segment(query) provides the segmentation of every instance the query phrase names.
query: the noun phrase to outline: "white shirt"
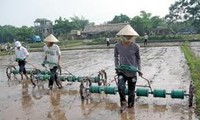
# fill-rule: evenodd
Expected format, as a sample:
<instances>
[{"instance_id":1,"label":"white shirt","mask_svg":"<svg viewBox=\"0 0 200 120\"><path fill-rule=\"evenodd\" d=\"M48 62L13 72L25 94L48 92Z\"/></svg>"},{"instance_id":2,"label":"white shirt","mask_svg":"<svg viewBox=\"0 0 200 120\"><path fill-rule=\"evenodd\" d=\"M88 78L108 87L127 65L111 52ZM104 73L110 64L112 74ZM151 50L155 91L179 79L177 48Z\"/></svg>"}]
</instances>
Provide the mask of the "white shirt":
<instances>
[{"instance_id":1,"label":"white shirt","mask_svg":"<svg viewBox=\"0 0 200 120\"><path fill-rule=\"evenodd\" d=\"M145 35L144 38L147 39L148 39L148 35Z\"/></svg>"},{"instance_id":2,"label":"white shirt","mask_svg":"<svg viewBox=\"0 0 200 120\"><path fill-rule=\"evenodd\" d=\"M52 68L57 65L58 61L58 56L62 55L61 54L61 52L59 46L55 44L52 45L54 46L48 47L46 44L43 48L45 53L45 56L47 56L47 61L51 63L56 63L54 64L49 64L49 68Z\"/></svg>"},{"instance_id":3,"label":"white shirt","mask_svg":"<svg viewBox=\"0 0 200 120\"><path fill-rule=\"evenodd\" d=\"M109 38L106 38L106 41L109 42L110 41Z\"/></svg>"},{"instance_id":4,"label":"white shirt","mask_svg":"<svg viewBox=\"0 0 200 120\"><path fill-rule=\"evenodd\" d=\"M16 58L23 59L25 59L29 54L26 48L22 46L21 45L20 49L17 49L15 46L15 50Z\"/></svg>"}]
</instances>

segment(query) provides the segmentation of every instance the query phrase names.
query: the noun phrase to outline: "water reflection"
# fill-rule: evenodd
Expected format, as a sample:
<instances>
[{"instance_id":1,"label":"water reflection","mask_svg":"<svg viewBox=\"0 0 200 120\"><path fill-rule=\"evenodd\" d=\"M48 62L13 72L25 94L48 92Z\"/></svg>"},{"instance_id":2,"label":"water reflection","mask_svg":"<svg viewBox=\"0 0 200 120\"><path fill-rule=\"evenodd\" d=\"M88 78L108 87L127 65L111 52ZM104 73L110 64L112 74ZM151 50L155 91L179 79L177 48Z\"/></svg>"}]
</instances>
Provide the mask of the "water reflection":
<instances>
[{"instance_id":1,"label":"water reflection","mask_svg":"<svg viewBox=\"0 0 200 120\"><path fill-rule=\"evenodd\" d=\"M32 101L30 93L29 95L28 86L28 82L27 81L23 81L22 84L22 91L21 89L22 93L22 100L21 100L23 108L27 108L32 106Z\"/></svg>"},{"instance_id":2,"label":"water reflection","mask_svg":"<svg viewBox=\"0 0 200 120\"><path fill-rule=\"evenodd\" d=\"M167 110L166 106L167 107L166 105L153 105L153 111L156 112L166 112Z\"/></svg>"},{"instance_id":3,"label":"water reflection","mask_svg":"<svg viewBox=\"0 0 200 120\"><path fill-rule=\"evenodd\" d=\"M8 79L8 82L7 80L8 87L15 86L15 85L19 85L20 83L22 81L17 79L13 80Z\"/></svg>"},{"instance_id":4,"label":"water reflection","mask_svg":"<svg viewBox=\"0 0 200 120\"><path fill-rule=\"evenodd\" d=\"M44 90L44 85L40 86L33 87L32 92L32 97L37 100L42 98L44 94L45 88Z\"/></svg>"},{"instance_id":5,"label":"water reflection","mask_svg":"<svg viewBox=\"0 0 200 120\"><path fill-rule=\"evenodd\" d=\"M86 100L82 100L81 103L81 111L84 116L85 116L89 115L91 111L89 110L88 109L88 105L92 102L88 99Z\"/></svg>"},{"instance_id":6,"label":"water reflection","mask_svg":"<svg viewBox=\"0 0 200 120\"><path fill-rule=\"evenodd\" d=\"M52 91L49 96L50 98L50 102L52 107L52 111L49 111L47 117L48 118L54 120L67 120L67 118L64 111L61 109L60 102L61 96L60 92L56 92Z\"/></svg>"},{"instance_id":7,"label":"water reflection","mask_svg":"<svg viewBox=\"0 0 200 120\"><path fill-rule=\"evenodd\" d=\"M136 120L135 115L135 108L127 108L127 110L126 110L122 113L120 114L121 118L121 120Z\"/></svg>"},{"instance_id":8,"label":"water reflection","mask_svg":"<svg viewBox=\"0 0 200 120\"><path fill-rule=\"evenodd\" d=\"M83 115L86 116L91 115L89 114L93 114L96 112L94 111L102 110L102 109L106 112L110 112L114 111L114 112L119 109L119 106L117 102L110 101L108 100L102 99L98 101L97 101L93 99L89 99L85 100L82 100L81 103L81 110Z\"/></svg>"}]
</instances>

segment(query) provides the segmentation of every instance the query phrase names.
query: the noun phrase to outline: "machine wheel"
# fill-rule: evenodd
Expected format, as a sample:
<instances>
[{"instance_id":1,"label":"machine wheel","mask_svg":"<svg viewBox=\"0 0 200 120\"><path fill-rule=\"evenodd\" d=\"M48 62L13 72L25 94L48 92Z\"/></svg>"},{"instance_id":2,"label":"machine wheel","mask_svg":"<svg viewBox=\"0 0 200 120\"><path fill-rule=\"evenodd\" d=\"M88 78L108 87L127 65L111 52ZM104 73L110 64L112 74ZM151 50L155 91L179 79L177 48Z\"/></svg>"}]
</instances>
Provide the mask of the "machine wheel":
<instances>
[{"instance_id":1,"label":"machine wheel","mask_svg":"<svg viewBox=\"0 0 200 120\"><path fill-rule=\"evenodd\" d=\"M15 66L11 66L13 65L9 66L6 68L6 74L9 80L11 79L12 75L13 74L14 77L16 78L15 74L12 73L13 72L11 71L16 70Z\"/></svg>"},{"instance_id":2,"label":"machine wheel","mask_svg":"<svg viewBox=\"0 0 200 120\"><path fill-rule=\"evenodd\" d=\"M189 107L192 107L193 103L194 89L193 83L194 82L190 81L189 90Z\"/></svg>"},{"instance_id":3,"label":"machine wheel","mask_svg":"<svg viewBox=\"0 0 200 120\"><path fill-rule=\"evenodd\" d=\"M80 92L79 90L82 101L83 100L84 100L89 98L91 94L89 88L90 90L90 87L92 84L91 80L87 77L85 78L81 81L80 88Z\"/></svg>"},{"instance_id":4,"label":"machine wheel","mask_svg":"<svg viewBox=\"0 0 200 120\"><path fill-rule=\"evenodd\" d=\"M34 87L38 84L38 79L33 76L36 75L40 73L41 71L38 69L35 70L35 71L30 74L30 78L31 82L32 83ZM37 82L37 83L36 84L36 82Z\"/></svg>"},{"instance_id":5,"label":"machine wheel","mask_svg":"<svg viewBox=\"0 0 200 120\"><path fill-rule=\"evenodd\" d=\"M107 72L106 74L105 70L101 70L100 72L99 70L98 78L100 78L99 82L98 83L99 86L106 86L107 82Z\"/></svg>"}]
</instances>

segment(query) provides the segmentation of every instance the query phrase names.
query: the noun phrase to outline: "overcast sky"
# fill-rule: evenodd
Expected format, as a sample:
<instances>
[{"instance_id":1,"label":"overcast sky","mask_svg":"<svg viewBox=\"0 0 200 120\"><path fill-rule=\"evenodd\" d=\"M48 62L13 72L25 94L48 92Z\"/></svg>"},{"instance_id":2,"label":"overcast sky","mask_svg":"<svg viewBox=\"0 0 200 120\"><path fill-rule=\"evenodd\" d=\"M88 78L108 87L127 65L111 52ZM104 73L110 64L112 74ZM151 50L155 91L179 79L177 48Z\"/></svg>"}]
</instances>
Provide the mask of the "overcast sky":
<instances>
[{"instance_id":1,"label":"overcast sky","mask_svg":"<svg viewBox=\"0 0 200 120\"><path fill-rule=\"evenodd\" d=\"M170 5L174 3L174 2L178 0L0 0L0 25L12 25L20 27L23 25L29 26L33 26L34 24L34 20L38 18L46 18L54 22L56 18L57 20L60 16L63 18L69 19L75 15L79 17L83 16L84 18L89 20L89 22L95 22L95 24L101 24L107 21L109 21L113 19L115 15L125 14L131 18L135 16L140 14L140 11L144 10L148 13L152 13L152 16L160 15L158 16L163 17L167 14L168 14Z\"/></svg>"}]
</instances>

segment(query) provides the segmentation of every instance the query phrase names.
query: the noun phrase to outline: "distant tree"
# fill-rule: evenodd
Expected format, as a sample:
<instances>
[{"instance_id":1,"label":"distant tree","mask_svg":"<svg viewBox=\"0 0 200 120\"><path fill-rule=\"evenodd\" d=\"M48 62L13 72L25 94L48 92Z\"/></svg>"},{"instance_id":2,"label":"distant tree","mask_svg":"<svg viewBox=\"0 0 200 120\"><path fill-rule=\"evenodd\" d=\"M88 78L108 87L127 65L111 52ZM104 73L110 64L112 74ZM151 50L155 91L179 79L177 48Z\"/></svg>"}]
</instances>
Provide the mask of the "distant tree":
<instances>
[{"instance_id":1,"label":"distant tree","mask_svg":"<svg viewBox=\"0 0 200 120\"><path fill-rule=\"evenodd\" d=\"M159 26L165 26L165 21L161 18L158 16L151 16L151 13L146 13L145 11L141 11L140 14L140 16L136 16L132 18L130 22L131 26L133 26L134 29L141 35L143 35L145 32L150 33L151 31Z\"/></svg>"},{"instance_id":2,"label":"distant tree","mask_svg":"<svg viewBox=\"0 0 200 120\"><path fill-rule=\"evenodd\" d=\"M13 37L15 33L16 29L14 26L12 26L8 25L10 26L6 25L4 26L0 26L0 42L4 42L3 43L7 42L11 42L14 37Z\"/></svg>"},{"instance_id":3,"label":"distant tree","mask_svg":"<svg viewBox=\"0 0 200 120\"><path fill-rule=\"evenodd\" d=\"M89 24L89 20L86 20L82 15L80 19L78 16L74 16L74 17L69 18L71 19L71 23L73 27L73 29L82 30L83 30L85 26Z\"/></svg>"},{"instance_id":4,"label":"distant tree","mask_svg":"<svg viewBox=\"0 0 200 120\"><path fill-rule=\"evenodd\" d=\"M166 15L165 18L169 25L172 26L173 26L178 23L180 24L180 30L182 25L182 27L189 26L195 26L199 31L200 33L200 9L199 4L200 6L200 1L198 0L180 0L178 1L177 1L173 4L170 6L169 10L169 14Z\"/></svg>"},{"instance_id":5,"label":"distant tree","mask_svg":"<svg viewBox=\"0 0 200 120\"><path fill-rule=\"evenodd\" d=\"M63 21L61 16L60 18L59 16L59 18L55 20L55 24L62 24Z\"/></svg>"},{"instance_id":6,"label":"distant tree","mask_svg":"<svg viewBox=\"0 0 200 120\"><path fill-rule=\"evenodd\" d=\"M83 30L86 25L88 25L89 21L90 20L87 20L83 17L79 18L78 16L75 16L70 18L72 20L64 19L66 18L62 19L62 17L58 17L60 18L55 20L55 24L53 25L54 33L57 36L65 35L69 34L71 30Z\"/></svg>"},{"instance_id":7,"label":"distant tree","mask_svg":"<svg viewBox=\"0 0 200 120\"><path fill-rule=\"evenodd\" d=\"M130 18L126 15L122 14L118 15L117 17L117 15L112 19L114 20L107 22L110 23L129 23L130 22Z\"/></svg>"},{"instance_id":8,"label":"distant tree","mask_svg":"<svg viewBox=\"0 0 200 120\"><path fill-rule=\"evenodd\" d=\"M64 18L63 20L62 17L58 17L60 18L55 20L55 24L53 26L54 34L57 36L59 36L70 32L72 28L72 26L69 21L69 20Z\"/></svg>"},{"instance_id":9,"label":"distant tree","mask_svg":"<svg viewBox=\"0 0 200 120\"><path fill-rule=\"evenodd\" d=\"M160 16L153 16L152 18L151 16L152 25L152 29L154 29L158 27L158 26L167 27L167 25L164 19L159 17Z\"/></svg>"},{"instance_id":10,"label":"distant tree","mask_svg":"<svg viewBox=\"0 0 200 120\"><path fill-rule=\"evenodd\" d=\"M142 35L145 31L145 30L142 19L140 16L136 16L133 18L132 19L130 23L133 28L137 31L139 35Z\"/></svg>"},{"instance_id":11,"label":"distant tree","mask_svg":"<svg viewBox=\"0 0 200 120\"><path fill-rule=\"evenodd\" d=\"M34 33L34 28L33 27L21 26L23 27L19 28L18 29L16 32L16 38L21 41L25 41L26 39L27 38L33 35Z\"/></svg>"},{"instance_id":12,"label":"distant tree","mask_svg":"<svg viewBox=\"0 0 200 120\"><path fill-rule=\"evenodd\" d=\"M9 25L4 25L6 26L0 26L0 41L5 43L6 42L13 42L14 40L14 39L22 41L25 41L28 36L29 38L29 36L34 34L34 32L33 27L29 27L25 26L20 27L20 28Z\"/></svg>"}]
</instances>

